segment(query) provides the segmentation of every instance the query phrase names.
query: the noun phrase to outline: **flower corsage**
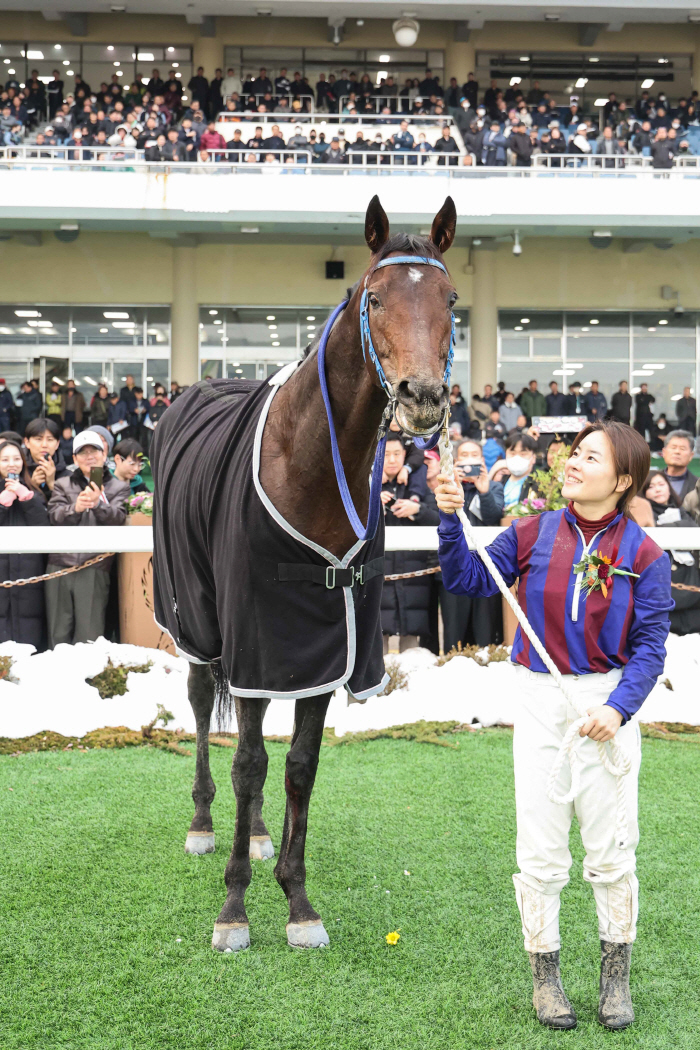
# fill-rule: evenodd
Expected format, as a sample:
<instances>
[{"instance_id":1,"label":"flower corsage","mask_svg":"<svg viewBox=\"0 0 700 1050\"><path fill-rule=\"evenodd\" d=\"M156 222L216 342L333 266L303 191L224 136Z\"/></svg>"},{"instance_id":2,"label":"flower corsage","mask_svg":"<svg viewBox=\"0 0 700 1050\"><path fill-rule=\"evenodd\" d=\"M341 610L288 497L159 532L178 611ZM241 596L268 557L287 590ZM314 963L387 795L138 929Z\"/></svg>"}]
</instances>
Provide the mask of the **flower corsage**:
<instances>
[{"instance_id":1,"label":"flower corsage","mask_svg":"<svg viewBox=\"0 0 700 1050\"><path fill-rule=\"evenodd\" d=\"M584 559L574 566L574 573L584 573L581 588L584 598L593 591L599 590L603 592L603 597L607 599L609 591L612 587L612 578L616 575L621 575L639 578L639 574L619 568L622 558L616 559L617 549L611 557L600 555L595 551L589 553Z\"/></svg>"}]
</instances>

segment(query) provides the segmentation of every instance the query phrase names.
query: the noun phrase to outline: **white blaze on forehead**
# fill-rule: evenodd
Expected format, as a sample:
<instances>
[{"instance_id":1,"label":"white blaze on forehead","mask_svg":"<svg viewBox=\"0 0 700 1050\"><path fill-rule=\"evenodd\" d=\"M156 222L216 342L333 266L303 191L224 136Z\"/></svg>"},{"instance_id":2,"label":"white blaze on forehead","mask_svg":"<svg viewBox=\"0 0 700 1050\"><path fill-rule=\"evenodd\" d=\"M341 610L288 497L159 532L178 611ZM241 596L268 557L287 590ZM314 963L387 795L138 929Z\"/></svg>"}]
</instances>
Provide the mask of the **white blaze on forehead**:
<instances>
[{"instance_id":1,"label":"white blaze on forehead","mask_svg":"<svg viewBox=\"0 0 700 1050\"><path fill-rule=\"evenodd\" d=\"M408 270L409 277L414 283L418 283L422 279L423 275L421 271L416 268L410 267Z\"/></svg>"}]
</instances>

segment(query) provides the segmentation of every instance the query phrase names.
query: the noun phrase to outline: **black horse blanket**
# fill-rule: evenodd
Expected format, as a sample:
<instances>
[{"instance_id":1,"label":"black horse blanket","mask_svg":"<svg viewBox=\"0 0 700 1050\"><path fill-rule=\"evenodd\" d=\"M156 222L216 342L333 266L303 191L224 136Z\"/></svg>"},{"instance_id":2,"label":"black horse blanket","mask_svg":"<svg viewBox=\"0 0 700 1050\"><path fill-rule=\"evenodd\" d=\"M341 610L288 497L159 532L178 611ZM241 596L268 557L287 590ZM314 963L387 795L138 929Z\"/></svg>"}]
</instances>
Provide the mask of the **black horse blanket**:
<instances>
[{"instance_id":1,"label":"black horse blanket","mask_svg":"<svg viewBox=\"0 0 700 1050\"><path fill-rule=\"evenodd\" d=\"M180 654L195 662L221 661L233 694L244 697L297 698L327 693L343 685L359 701L380 692L385 683L380 612L383 577L383 520L373 541L357 542L342 560L302 536L281 516L262 489L258 475L263 431L269 407L288 369L268 381L222 380L199 382L181 395L162 417L155 432L151 455L154 480L154 593L156 622L172 636Z\"/></svg>"}]
</instances>

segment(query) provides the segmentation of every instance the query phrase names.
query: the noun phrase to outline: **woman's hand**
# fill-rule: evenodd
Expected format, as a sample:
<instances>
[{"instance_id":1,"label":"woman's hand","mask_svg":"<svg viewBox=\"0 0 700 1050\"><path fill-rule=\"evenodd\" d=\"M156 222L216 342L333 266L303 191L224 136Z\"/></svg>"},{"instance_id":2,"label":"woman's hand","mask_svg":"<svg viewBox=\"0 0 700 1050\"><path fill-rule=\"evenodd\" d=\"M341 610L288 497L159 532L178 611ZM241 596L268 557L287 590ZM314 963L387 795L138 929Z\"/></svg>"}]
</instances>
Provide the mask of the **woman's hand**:
<instances>
[{"instance_id":1,"label":"woman's hand","mask_svg":"<svg viewBox=\"0 0 700 1050\"><path fill-rule=\"evenodd\" d=\"M589 736L592 740L603 742L610 740L614 737L622 722L622 715L612 706L606 704L589 708L587 712L589 716L588 720L581 728L578 734L582 737Z\"/></svg>"},{"instance_id":2,"label":"woman's hand","mask_svg":"<svg viewBox=\"0 0 700 1050\"><path fill-rule=\"evenodd\" d=\"M389 490L385 490L380 493L381 502L385 506L394 499L393 495Z\"/></svg>"},{"instance_id":3,"label":"woman's hand","mask_svg":"<svg viewBox=\"0 0 700 1050\"><path fill-rule=\"evenodd\" d=\"M15 479L5 478L5 488L8 490L18 494L20 487L20 483Z\"/></svg>"},{"instance_id":4,"label":"woman's hand","mask_svg":"<svg viewBox=\"0 0 700 1050\"><path fill-rule=\"evenodd\" d=\"M418 513L421 505L414 500L406 499L396 500L391 510L396 517L401 518L412 517Z\"/></svg>"},{"instance_id":5,"label":"woman's hand","mask_svg":"<svg viewBox=\"0 0 700 1050\"><path fill-rule=\"evenodd\" d=\"M464 495L462 486L453 480L449 479L446 475L440 474L437 479L439 483L434 492L439 510L448 514L452 514L463 507L464 501Z\"/></svg>"}]
</instances>

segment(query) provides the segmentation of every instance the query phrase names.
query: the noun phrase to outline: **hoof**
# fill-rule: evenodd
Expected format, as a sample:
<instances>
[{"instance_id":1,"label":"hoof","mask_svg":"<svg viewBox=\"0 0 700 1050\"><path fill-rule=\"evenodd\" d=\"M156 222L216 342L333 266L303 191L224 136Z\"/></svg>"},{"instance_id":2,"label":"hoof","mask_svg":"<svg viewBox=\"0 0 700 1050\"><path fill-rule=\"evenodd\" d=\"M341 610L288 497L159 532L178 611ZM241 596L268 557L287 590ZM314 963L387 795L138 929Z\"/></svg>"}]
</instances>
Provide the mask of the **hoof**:
<instances>
[{"instance_id":1,"label":"hoof","mask_svg":"<svg viewBox=\"0 0 700 1050\"><path fill-rule=\"evenodd\" d=\"M249 847L249 857L253 860L264 860L273 858L275 855L274 847L268 834L263 836L251 836Z\"/></svg>"},{"instance_id":2,"label":"hoof","mask_svg":"<svg viewBox=\"0 0 700 1050\"><path fill-rule=\"evenodd\" d=\"M215 923L212 941L212 948L223 953L237 952L249 948L250 942L249 927L247 923Z\"/></svg>"},{"instance_id":3,"label":"hoof","mask_svg":"<svg viewBox=\"0 0 700 1050\"><path fill-rule=\"evenodd\" d=\"M313 920L297 923L288 923L286 928L288 943L291 947L306 948L316 948L328 946L330 942L328 935L321 921L317 920Z\"/></svg>"},{"instance_id":4,"label":"hoof","mask_svg":"<svg viewBox=\"0 0 700 1050\"><path fill-rule=\"evenodd\" d=\"M214 831L189 831L186 838L185 848L185 852L190 854L201 855L215 852L215 835Z\"/></svg>"}]
</instances>

